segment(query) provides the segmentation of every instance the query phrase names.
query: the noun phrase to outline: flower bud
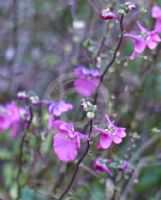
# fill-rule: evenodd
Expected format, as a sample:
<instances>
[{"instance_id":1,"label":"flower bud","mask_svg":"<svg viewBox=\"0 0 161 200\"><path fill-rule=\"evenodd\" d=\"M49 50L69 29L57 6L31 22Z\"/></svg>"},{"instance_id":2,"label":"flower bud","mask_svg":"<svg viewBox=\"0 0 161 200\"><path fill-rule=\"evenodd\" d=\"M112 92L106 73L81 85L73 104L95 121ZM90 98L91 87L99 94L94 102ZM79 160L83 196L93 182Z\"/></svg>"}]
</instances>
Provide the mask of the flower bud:
<instances>
[{"instance_id":1,"label":"flower bud","mask_svg":"<svg viewBox=\"0 0 161 200\"><path fill-rule=\"evenodd\" d=\"M25 99L29 97L28 96L26 92L25 91L21 91L17 93L17 98L21 99Z\"/></svg>"},{"instance_id":2,"label":"flower bud","mask_svg":"<svg viewBox=\"0 0 161 200\"><path fill-rule=\"evenodd\" d=\"M29 99L32 105L33 104L37 104L41 101L40 100L38 96L30 96Z\"/></svg>"},{"instance_id":3,"label":"flower bud","mask_svg":"<svg viewBox=\"0 0 161 200\"><path fill-rule=\"evenodd\" d=\"M114 13L112 12L110 8L106 8L108 9L104 9L100 12L101 18L101 19L106 20L116 19L119 17Z\"/></svg>"},{"instance_id":4,"label":"flower bud","mask_svg":"<svg viewBox=\"0 0 161 200\"><path fill-rule=\"evenodd\" d=\"M87 112L87 118L89 119L93 119L95 117L95 113L93 112Z\"/></svg>"},{"instance_id":5,"label":"flower bud","mask_svg":"<svg viewBox=\"0 0 161 200\"><path fill-rule=\"evenodd\" d=\"M126 9L127 14L129 12L135 11L134 10L136 9L136 5L134 3L130 2L127 2L125 3Z\"/></svg>"},{"instance_id":6,"label":"flower bud","mask_svg":"<svg viewBox=\"0 0 161 200\"><path fill-rule=\"evenodd\" d=\"M81 104L83 108L84 111L86 112L88 120L89 119L93 119L95 117L95 113L97 109L97 106L92 104L90 101L86 101L84 98L82 101L82 104Z\"/></svg>"}]
</instances>

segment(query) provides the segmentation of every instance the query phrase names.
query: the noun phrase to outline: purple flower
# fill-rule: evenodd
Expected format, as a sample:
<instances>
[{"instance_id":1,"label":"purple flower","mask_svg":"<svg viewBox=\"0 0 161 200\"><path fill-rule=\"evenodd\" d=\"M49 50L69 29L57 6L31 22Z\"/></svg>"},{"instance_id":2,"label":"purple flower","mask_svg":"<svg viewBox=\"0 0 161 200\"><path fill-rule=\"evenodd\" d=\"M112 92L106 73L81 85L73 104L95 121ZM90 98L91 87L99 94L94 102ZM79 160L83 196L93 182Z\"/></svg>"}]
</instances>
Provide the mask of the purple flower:
<instances>
[{"instance_id":1,"label":"purple flower","mask_svg":"<svg viewBox=\"0 0 161 200\"><path fill-rule=\"evenodd\" d=\"M48 126L48 130L50 131L53 125L54 120L54 116L60 116L65 112L69 111L69 110L73 109L73 105L69 103L64 102L66 101L61 100L58 102L52 102L52 103L50 102L48 109L50 114L51 114L49 119Z\"/></svg>"},{"instance_id":2,"label":"purple flower","mask_svg":"<svg viewBox=\"0 0 161 200\"><path fill-rule=\"evenodd\" d=\"M132 54L130 57L130 60L134 60L138 55L138 54L142 53L145 49L146 47L150 47L148 48L152 49L156 48L157 45L161 40L156 30L150 31L149 31L142 26L138 21L137 24L141 32L141 35L129 34L125 34L124 37L129 38L133 40L135 44L133 53Z\"/></svg>"},{"instance_id":3,"label":"purple flower","mask_svg":"<svg viewBox=\"0 0 161 200\"><path fill-rule=\"evenodd\" d=\"M112 172L108 166L107 165L107 164L112 162L112 160L100 158L96 158L96 159L93 164L93 167L96 171L101 172L105 172L109 174L111 176L112 176Z\"/></svg>"},{"instance_id":4,"label":"purple flower","mask_svg":"<svg viewBox=\"0 0 161 200\"><path fill-rule=\"evenodd\" d=\"M5 129L11 128L11 133L12 137L16 137L18 133L20 126L24 121L23 118L23 116L27 115L29 113L24 109L19 107L13 102L11 103L9 103L5 106L4 107L0 107L0 131L7 130Z\"/></svg>"},{"instance_id":5,"label":"purple flower","mask_svg":"<svg viewBox=\"0 0 161 200\"><path fill-rule=\"evenodd\" d=\"M113 122L111 121L107 115L106 114L107 125L105 129L101 128L95 128L95 130L99 132L101 135L99 142L97 146L97 148L108 149L111 145L113 141L115 143L118 144L122 142L122 137L123 139L126 135L125 128L115 126Z\"/></svg>"},{"instance_id":6,"label":"purple flower","mask_svg":"<svg viewBox=\"0 0 161 200\"><path fill-rule=\"evenodd\" d=\"M113 10L109 8L106 9L103 9L100 13L101 19L106 20L117 19L120 17L111 11Z\"/></svg>"},{"instance_id":7,"label":"purple flower","mask_svg":"<svg viewBox=\"0 0 161 200\"><path fill-rule=\"evenodd\" d=\"M5 107L1 106L0 107L0 132L1 132L9 128L11 123L8 113L8 111Z\"/></svg>"},{"instance_id":8,"label":"purple flower","mask_svg":"<svg viewBox=\"0 0 161 200\"><path fill-rule=\"evenodd\" d=\"M155 28L155 29L157 32L161 32L161 8L160 7L155 5L152 9L152 17L156 19Z\"/></svg>"},{"instance_id":9,"label":"purple flower","mask_svg":"<svg viewBox=\"0 0 161 200\"><path fill-rule=\"evenodd\" d=\"M74 86L76 91L80 94L84 96L90 96L94 93L98 86L100 81L100 74L98 69L87 69L87 68L83 66L80 66L75 69L75 74L77 78L74 82Z\"/></svg>"},{"instance_id":10,"label":"purple flower","mask_svg":"<svg viewBox=\"0 0 161 200\"><path fill-rule=\"evenodd\" d=\"M78 150L80 147L80 141L83 136L82 134L74 130L74 129L73 125L60 120L56 120L53 125L55 129L55 133L53 143L53 147L56 154L61 161L65 162L69 162L73 160L77 157L78 151Z\"/></svg>"},{"instance_id":11,"label":"purple flower","mask_svg":"<svg viewBox=\"0 0 161 200\"><path fill-rule=\"evenodd\" d=\"M8 119L10 120L10 124L11 132L12 137L16 137L18 133L20 127L23 122L24 122L23 117L27 116L29 114L27 110L24 109L19 107L13 102L11 103L10 103L6 105L6 109L8 110Z\"/></svg>"},{"instance_id":12,"label":"purple flower","mask_svg":"<svg viewBox=\"0 0 161 200\"><path fill-rule=\"evenodd\" d=\"M129 163L127 161L123 161L119 163L121 164L118 166L118 170L119 172L123 172L127 170L129 166Z\"/></svg>"}]
</instances>

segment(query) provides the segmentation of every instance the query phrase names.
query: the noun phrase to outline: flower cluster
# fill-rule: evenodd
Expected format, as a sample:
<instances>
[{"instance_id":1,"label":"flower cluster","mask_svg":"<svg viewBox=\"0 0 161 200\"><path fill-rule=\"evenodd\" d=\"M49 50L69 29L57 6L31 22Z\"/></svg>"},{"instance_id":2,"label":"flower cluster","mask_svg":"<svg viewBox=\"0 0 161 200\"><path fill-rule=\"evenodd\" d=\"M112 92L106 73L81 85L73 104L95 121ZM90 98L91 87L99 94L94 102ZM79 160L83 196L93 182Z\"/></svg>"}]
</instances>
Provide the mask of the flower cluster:
<instances>
[{"instance_id":1,"label":"flower cluster","mask_svg":"<svg viewBox=\"0 0 161 200\"><path fill-rule=\"evenodd\" d=\"M75 159L78 153L78 150L80 147L81 140L88 140L88 136L87 138L84 133L81 133L75 130L72 123L68 123L62 120L56 120L51 122L51 128L54 128L55 132L55 134L53 140L53 148L57 156L61 161L65 162L69 162ZM98 131L101 136L99 143L96 148L100 148L105 149L109 148L113 141L117 144L121 143L122 142L122 138L126 136L125 129L125 128L116 127L106 114L107 123L107 127L105 129L97 128L93 130Z\"/></svg>"}]
</instances>

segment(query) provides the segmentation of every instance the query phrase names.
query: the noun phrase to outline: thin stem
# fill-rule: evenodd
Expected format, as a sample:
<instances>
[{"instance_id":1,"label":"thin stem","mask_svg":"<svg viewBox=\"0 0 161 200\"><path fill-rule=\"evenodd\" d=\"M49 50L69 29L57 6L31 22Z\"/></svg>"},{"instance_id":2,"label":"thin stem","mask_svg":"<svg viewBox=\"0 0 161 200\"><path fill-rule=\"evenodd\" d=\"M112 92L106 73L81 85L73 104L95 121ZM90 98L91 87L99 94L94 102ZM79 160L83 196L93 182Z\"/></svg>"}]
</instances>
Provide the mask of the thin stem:
<instances>
[{"instance_id":1,"label":"thin stem","mask_svg":"<svg viewBox=\"0 0 161 200\"><path fill-rule=\"evenodd\" d=\"M123 21L124 17L125 16L121 15L120 22L120 31L121 31L119 40L115 50L113 56L111 60L106 67L102 74L100 78L100 82L97 88L94 98L94 104L96 104L98 96L98 92L101 85L105 77L105 76L109 70L111 66L112 66L115 61L116 57L121 45L123 38L123 30L124 32L123 25Z\"/></svg>"},{"instance_id":2,"label":"thin stem","mask_svg":"<svg viewBox=\"0 0 161 200\"><path fill-rule=\"evenodd\" d=\"M18 161L19 159L18 165L19 163L18 169L17 178L16 176L18 186L17 197L17 199L20 199L21 185L20 181L20 177L22 170L23 161L22 160L23 156L23 152L25 141L27 134L27 132L30 128L32 122L33 116L33 114L32 107L28 101L27 102L29 109L30 117L28 121L27 120L26 130L22 137L20 144L20 150L19 157Z\"/></svg>"},{"instance_id":3,"label":"thin stem","mask_svg":"<svg viewBox=\"0 0 161 200\"><path fill-rule=\"evenodd\" d=\"M59 199L61 199L59 200L63 199L63 197L67 194L70 189L71 188L76 176L80 165L84 159L88 152L90 147L90 139L92 131L93 121L94 120L90 120L90 125L89 136L89 140L87 141L87 145L85 150L83 154L80 158L77 163L72 177L70 182L68 186Z\"/></svg>"}]
</instances>

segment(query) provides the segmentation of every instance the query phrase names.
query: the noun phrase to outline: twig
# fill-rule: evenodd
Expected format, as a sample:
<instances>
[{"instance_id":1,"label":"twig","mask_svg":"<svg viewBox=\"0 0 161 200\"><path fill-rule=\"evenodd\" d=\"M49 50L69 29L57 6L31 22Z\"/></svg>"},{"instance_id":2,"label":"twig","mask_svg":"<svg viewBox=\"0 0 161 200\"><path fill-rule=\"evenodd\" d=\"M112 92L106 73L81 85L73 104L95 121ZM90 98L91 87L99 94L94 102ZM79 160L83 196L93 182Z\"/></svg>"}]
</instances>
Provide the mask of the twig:
<instances>
[{"instance_id":1,"label":"twig","mask_svg":"<svg viewBox=\"0 0 161 200\"><path fill-rule=\"evenodd\" d=\"M124 17L125 16L121 15L120 22L120 31L121 31L119 40L116 48L114 52L113 56L111 60L108 64L104 71L103 72L100 78L100 81L95 94L94 99L94 104L98 103L97 102L98 94L98 92L103 81L105 77L105 76L109 70L111 66L112 66L115 61L116 57L121 45L123 37L123 30L124 32L123 25L123 21Z\"/></svg>"},{"instance_id":2,"label":"twig","mask_svg":"<svg viewBox=\"0 0 161 200\"><path fill-rule=\"evenodd\" d=\"M138 158L139 160L140 155L147 149L151 146L155 144L154 143L158 141L161 137L161 134L159 134L155 136L146 142L141 146L142 147L137 150L139 151L136 151L136 152L132 157L129 162L132 163L134 163Z\"/></svg>"}]
</instances>

